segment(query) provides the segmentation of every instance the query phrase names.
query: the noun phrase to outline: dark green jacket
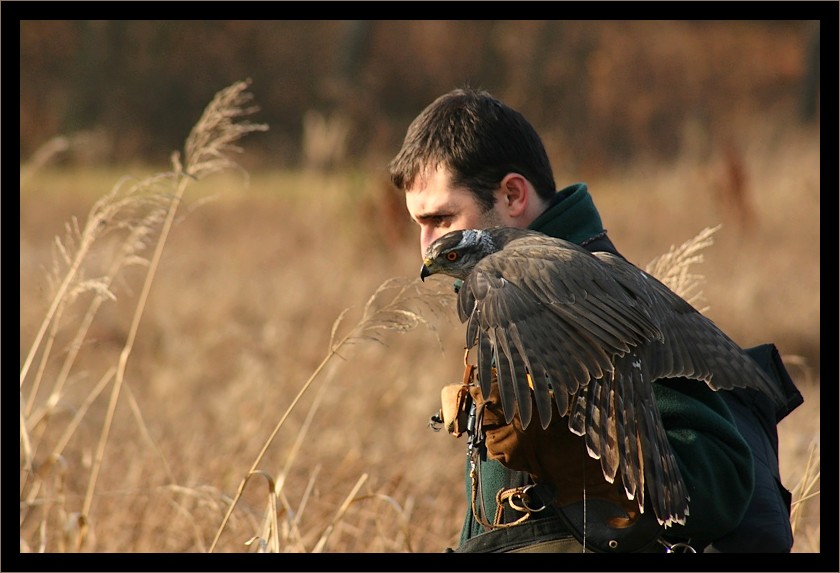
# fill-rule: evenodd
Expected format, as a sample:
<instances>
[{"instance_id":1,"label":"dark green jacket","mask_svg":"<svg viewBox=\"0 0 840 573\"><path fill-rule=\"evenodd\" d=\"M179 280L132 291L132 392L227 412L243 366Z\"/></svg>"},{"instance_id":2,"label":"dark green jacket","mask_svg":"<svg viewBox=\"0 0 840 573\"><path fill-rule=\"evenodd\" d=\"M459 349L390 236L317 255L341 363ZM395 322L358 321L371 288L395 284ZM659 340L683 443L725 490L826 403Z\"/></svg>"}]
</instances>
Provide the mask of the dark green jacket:
<instances>
[{"instance_id":1,"label":"dark green jacket","mask_svg":"<svg viewBox=\"0 0 840 573\"><path fill-rule=\"evenodd\" d=\"M669 527L666 533L674 537L707 541L718 538L737 526L746 511L753 490L753 458L748 445L737 430L730 412L721 397L702 382L685 379L668 379L654 383L654 393L663 422L690 495L689 514L685 525ZM531 224L530 228L580 244L592 251L609 251L618 254L607 236L596 208L585 184L579 183L559 191L551 206ZM513 471L492 460L481 461L480 472L485 515L493 516L495 512L495 493L501 489L527 484L529 480L527 473ZM468 508L460 543L485 531ZM466 486L468 501L471 493L468 463Z\"/></svg>"}]
</instances>

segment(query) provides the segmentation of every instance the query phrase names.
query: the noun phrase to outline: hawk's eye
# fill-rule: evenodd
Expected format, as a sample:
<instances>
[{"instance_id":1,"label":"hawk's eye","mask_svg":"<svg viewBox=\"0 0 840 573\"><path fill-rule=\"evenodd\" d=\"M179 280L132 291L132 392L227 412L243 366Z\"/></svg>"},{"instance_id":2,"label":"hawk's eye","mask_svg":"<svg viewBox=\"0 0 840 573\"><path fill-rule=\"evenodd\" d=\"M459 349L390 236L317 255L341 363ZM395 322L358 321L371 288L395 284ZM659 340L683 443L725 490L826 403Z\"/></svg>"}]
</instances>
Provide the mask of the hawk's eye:
<instances>
[{"instance_id":1,"label":"hawk's eye","mask_svg":"<svg viewBox=\"0 0 840 573\"><path fill-rule=\"evenodd\" d=\"M458 259L459 254L455 251L451 251L446 254L447 261L453 262Z\"/></svg>"}]
</instances>

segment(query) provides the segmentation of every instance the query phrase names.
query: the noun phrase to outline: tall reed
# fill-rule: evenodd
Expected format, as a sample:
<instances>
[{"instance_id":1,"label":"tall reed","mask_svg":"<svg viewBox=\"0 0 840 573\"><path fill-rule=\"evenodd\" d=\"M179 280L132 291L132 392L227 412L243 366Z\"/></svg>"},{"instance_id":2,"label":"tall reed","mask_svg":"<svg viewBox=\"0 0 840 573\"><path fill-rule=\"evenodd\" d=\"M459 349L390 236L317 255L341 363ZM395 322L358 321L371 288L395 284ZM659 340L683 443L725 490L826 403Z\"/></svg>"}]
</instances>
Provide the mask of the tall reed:
<instances>
[{"instance_id":1,"label":"tall reed","mask_svg":"<svg viewBox=\"0 0 840 573\"><path fill-rule=\"evenodd\" d=\"M305 382L282 415L266 440L251 466L242 479L235 495L224 516L209 550L213 552L237 504L241 498L250 479L256 476L264 477L268 484L268 505L264 530L249 541L260 540L262 549L280 551L279 531L276 519L276 497L282 494L283 480L277 481L267 471L258 469L265 455L293 410L328 365L336 358L343 358L342 353L350 346L366 342L385 343L384 337L387 332L403 333L422 325L432 328L432 324L424 316L424 312L438 313L447 306L448 296L440 291L424 292L418 290L418 280L401 277L394 277L383 282L369 298L364 307L361 319L343 335L338 335L350 308L344 310L335 321L333 325L328 349L320 363ZM331 522L326 527L312 551L319 552L324 550L334 526L354 501L357 493L367 478L366 473L359 480ZM297 429L298 443L304 437L319 403L317 399L311 408L303 428ZM285 476L299 449L294 447L283 472Z\"/></svg>"},{"instance_id":2,"label":"tall reed","mask_svg":"<svg viewBox=\"0 0 840 573\"><path fill-rule=\"evenodd\" d=\"M99 475L105 462L106 447L114 420L114 413L127 379L129 361L166 243L185 193L192 184L212 175L239 167L231 153L243 151L236 143L246 134L267 129L266 125L243 119L257 111L248 90L249 80L233 84L217 93L187 137L183 153L175 152L171 155L172 170L133 183L128 177L120 180L113 189L94 204L83 227L74 219L67 224L64 237L55 239L55 257L51 277L54 287L51 302L20 368L21 526L38 510L41 516L41 547L45 549L51 508L57 507L67 535L61 536L65 547L70 540L77 551L86 547L90 538L91 508ZM106 371L53 443L42 442L62 400L65 387L78 365L79 355L94 319L103 302L117 299L114 282L129 266L140 266L145 272L142 286L137 296L131 321L116 363ZM106 413L94 453L81 507L67 516L62 477L66 464L62 452L90 406L110 384L110 392ZM76 327L58 373L50 382L46 380L47 366L56 354L55 344L60 331ZM74 324L64 318L68 307L87 296L89 300L80 320ZM51 498L41 496L48 476L57 469L57 485L62 495ZM97 275L91 258L111 258ZM134 409L142 433L148 437L139 411ZM44 382L51 383L49 390L43 390Z\"/></svg>"}]
</instances>

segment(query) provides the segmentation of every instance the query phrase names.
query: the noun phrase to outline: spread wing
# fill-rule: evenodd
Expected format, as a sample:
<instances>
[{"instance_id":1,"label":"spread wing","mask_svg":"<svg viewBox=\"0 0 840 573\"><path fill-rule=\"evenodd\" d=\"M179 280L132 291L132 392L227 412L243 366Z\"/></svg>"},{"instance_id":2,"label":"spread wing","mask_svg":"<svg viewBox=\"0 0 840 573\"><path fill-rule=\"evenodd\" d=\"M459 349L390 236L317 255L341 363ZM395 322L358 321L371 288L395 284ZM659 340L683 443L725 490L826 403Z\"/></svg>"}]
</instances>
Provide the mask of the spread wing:
<instances>
[{"instance_id":1,"label":"spread wing","mask_svg":"<svg viewBox=\"0 0 840 573\"><path fill-rule=\"evenodd\" d=\"M667 522L684 520L688 497L653 399L651 382L664 377L687 377L703 380L714 389L751 386L770 391L773 387L758 366L714 324L660 282L619 257L604 253L595 255L575 245L550 237L529 235L509 242L505 248L480 260L459 291L459 314L467 324L467 347L477 346L478 379L486 396L489 392L491 366L496 364L500 396L508 423L517 410L524 428L532 421L530 393L533 389L538 418L544 429L551 419L551 399L556 401L559 412L568 414L570 431L585 437L590 456L600 460L605 477L611 483L619 472L629 498L636 497L643 509L646 479L656 515Z\"/></svg>"}]
</instances>

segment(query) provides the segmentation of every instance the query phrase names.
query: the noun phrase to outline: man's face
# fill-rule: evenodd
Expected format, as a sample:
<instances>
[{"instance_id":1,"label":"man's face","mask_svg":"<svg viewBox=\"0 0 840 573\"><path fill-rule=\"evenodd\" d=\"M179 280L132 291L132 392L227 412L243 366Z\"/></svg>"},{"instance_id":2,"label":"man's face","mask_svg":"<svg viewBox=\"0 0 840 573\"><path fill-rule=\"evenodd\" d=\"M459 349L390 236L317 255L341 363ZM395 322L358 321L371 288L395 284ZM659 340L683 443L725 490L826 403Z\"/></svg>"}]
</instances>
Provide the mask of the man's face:
<instances>
[{"instance_id":1,"label":"man's face","mask_svg":"<svg viewBox=\"0 0 840 573\"><path fill-rule=\"evenodd\" d=\"M453 187L450 174L444 167L439 167L433 170L428 169L416 177L411 187L406 190L406 206L411 217L420 226L420 239L421 257L425 254L427 247L439 237L451 231L472 228L482 228L507 224L506 218L497 207L485 212L474 196L468 189L461 187Z\"/></svg>"}]
</instances>

